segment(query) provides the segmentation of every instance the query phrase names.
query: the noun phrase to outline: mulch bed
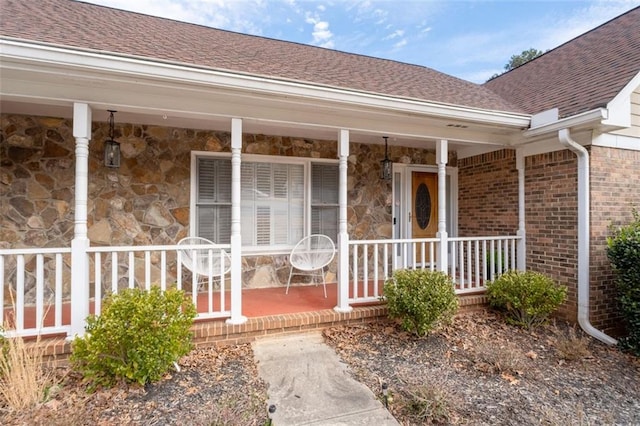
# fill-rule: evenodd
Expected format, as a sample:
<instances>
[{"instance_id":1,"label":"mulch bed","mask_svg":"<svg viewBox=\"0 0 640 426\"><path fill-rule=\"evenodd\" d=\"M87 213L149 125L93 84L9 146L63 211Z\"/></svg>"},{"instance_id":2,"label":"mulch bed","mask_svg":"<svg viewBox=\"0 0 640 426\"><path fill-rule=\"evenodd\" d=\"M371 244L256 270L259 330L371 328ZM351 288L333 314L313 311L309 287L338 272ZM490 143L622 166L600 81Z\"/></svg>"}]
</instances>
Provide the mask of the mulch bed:
<instances>
[{"instance_id":1,"label":"mulch bed","mask_svg":"<svg viewBox=\"0 0 640 426\"><path fill-rule=\"evenodd\" d=\"M402 331L393 322L337 327L325 330L325 339L350 367L352 374L383 400L382 383L387 384L389 397L386 401L391 412L403 424L442 424L569 425L640 424L640 361L583 335L571 326L560 323L540 328L532 332L508 325L491 313L474 313L459 316L452 325L426 337L418 338ZM31 409L12 413L0 405L0 424L39 425L264 425L266 421L267 386L258 376L250 344L194 350L180 361L180 372L173 371L158 382L144 387L122 383L112 388L88 393L87 386L78 375L67 368L58 368L61 383L49 401Z\"/></svg>"}]
</instances>

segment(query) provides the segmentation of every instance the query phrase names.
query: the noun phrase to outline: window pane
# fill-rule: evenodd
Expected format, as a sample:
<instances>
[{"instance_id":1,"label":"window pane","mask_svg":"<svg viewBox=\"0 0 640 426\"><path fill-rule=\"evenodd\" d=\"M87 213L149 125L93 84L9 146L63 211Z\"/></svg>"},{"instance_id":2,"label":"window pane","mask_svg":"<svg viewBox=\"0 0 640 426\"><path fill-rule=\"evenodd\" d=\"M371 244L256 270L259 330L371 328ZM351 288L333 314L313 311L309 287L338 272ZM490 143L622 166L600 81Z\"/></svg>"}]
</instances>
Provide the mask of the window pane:
<instances>
[{"instance_id":1,"label":"window pane","mask_svg":"<svg viewBox=\"0 0 640 426\"><path fill-rule=\"evenodd\" d=\"M196 235L210 240L216 243L225 244L230 244L230 233L231 207L227 205L220 205L218 206L197 206L197 212Z\"/></svg>"},{"instance_id":2,"label":"window pane","mask_svg":"<svg viewBox=\"0 0 640 426\"><path fill-rule=\"evenodd\" d=\"M323 234L328 236L335 242L337 241L338 227L338 207L312 207L311 218L311 234Z\"/></svg>"},{"instance_id":3,"label":"window pane","mask_svg":"<svg viewBox=\"0 0 640 426\"><path fill-rule=\"evenodd\" d=\"M312 164L312 204L338 204L338 166L331 164Z\"/></svg>"},{"instance_id":4,"label":"window pane","mask_svg":"<svg viewBox=\"0 0 640 426\"><path fill-rule=\"evenodd\" d=\"M231 169L229 160L200 158L198 161L198 189L197 197L198 203L231 203Z\"/></svg>"},{"instance_id":5,"label":"window pane","mask_svg":"<svg viewBox=\"0 0 640 426\"><path fill-rule=\"evenodd\" d=\"M312 184L311 229L311 233L316 234L323 234L332 238L334 242L337 241L338 219L338 166L333 164L312 164Z\"/></svg>"}]
</instances>

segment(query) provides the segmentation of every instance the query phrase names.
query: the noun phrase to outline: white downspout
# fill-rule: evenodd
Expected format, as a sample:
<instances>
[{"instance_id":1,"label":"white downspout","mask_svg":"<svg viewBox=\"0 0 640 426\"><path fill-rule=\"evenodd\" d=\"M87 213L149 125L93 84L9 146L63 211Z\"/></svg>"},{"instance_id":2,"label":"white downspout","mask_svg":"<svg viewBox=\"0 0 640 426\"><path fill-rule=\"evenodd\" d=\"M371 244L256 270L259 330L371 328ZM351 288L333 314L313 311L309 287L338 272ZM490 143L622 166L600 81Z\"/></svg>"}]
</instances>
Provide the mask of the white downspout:
<instances>
[{"instance_id":1,"label":"white downspout","mask_svg":"<svg viewBox=\"0 0 640 426\"><path fill-rule=\"evenodd\" d=\"M589 267L590 245L590 210L589 156L588 151L582 146L573 140L568 129L558 130L558 138L562 144L577 155L578 166L578 323L584 331L593 337L609 345L615 345L618 341L597 329L589 321L589 288L590 274Z\"/></svg>"}]
</instances>

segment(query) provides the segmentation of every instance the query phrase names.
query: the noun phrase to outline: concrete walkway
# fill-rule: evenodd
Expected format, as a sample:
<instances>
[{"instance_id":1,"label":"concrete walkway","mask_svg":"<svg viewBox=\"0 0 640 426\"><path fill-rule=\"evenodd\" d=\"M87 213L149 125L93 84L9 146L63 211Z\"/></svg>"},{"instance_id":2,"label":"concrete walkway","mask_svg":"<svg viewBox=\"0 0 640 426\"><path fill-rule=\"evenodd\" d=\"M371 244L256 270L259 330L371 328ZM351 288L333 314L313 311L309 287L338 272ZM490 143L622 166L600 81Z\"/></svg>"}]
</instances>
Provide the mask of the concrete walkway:
<instances>
[{"instance_id":1,"label":"concrete walkway","mask_svg":"<svg viewBox=\"0 0 640 426\"><path fill-rule=\"evenodd\" d=\"M351 378L344 363L340 361L335 351L325 344L319 331L312 333L270 337L257 340L254 344L254 352L258 365L259 374L268 385L269 404L276 405L276 411L272 417L275 426L298 425L400 425L368 388Z\"/></svg>"}]
</instances>

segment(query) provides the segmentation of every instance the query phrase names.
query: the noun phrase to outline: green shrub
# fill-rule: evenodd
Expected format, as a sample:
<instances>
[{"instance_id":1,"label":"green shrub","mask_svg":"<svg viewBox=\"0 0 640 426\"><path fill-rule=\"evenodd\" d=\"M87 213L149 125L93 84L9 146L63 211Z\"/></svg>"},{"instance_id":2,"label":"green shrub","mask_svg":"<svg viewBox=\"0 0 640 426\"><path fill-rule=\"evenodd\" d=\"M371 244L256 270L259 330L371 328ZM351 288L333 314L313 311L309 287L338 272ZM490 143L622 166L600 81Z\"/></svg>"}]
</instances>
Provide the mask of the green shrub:
<instances>
[{"instance_id":1,"label":"green shrub","mask_svg":"<svg viewBox=\"0 0 640 426\"><path fill-rule=\"evenodd\" d=\"M548 316L558 308L566 299L567 287L556 285L553 280L540 273L529 271L524 272L516 271L509 271L487 284L487 294L490 305L495 308L506 310L509 322L529 328L533 328L545 322Z\"/></svg>"},{"instance_id":2,"label":"green shrub","mask_svg":"<svg viewBox=\"0 0 640 426\"><path fill-rule=\"evenodd\" d=\"M627 325L628 335L619 341L622 348L640 356L640 214L634 208L632 223L615 231L613 236L608 239L607 254L615 273L618 292L618 298L622 315Z\"/></svg>"},{"instance_id":3,"label":"green shrub","mask_svg":"<svg viewBox=\"0 0 640 426\"><path fill-rule=\"evenodd\" d=\"M196 314L194 304L185 298L182 291L171 289L163 292L157 286L148 291L137 289L127 289L116 295L108 296L100 316L93 315L87 318L86 335L75 339L72 347L71 362L84 376L98 384L111 385L118 379L144 384L160 379L179 357L189 352L192 346L190 329Z\"/></svg>"},{"instance_id":4,"label":"green shrub","mask_svg":"<svg viewBox=\"0 0 640 426\"><path fill-rule=\"evenodd\" d=\"M396 319L400 319L403 329L417 335L422 336L441 324L449 322L457 310L458 302L454 290L454 285L450 277L441 272L425 270L399 270L394 272L393 277L385 282L384 289L384 297L387 302L389 317Z\"/></svg>"}]
</instances>

